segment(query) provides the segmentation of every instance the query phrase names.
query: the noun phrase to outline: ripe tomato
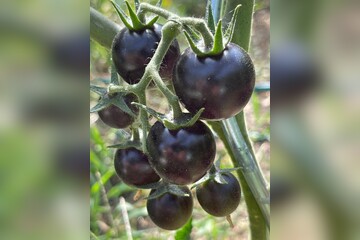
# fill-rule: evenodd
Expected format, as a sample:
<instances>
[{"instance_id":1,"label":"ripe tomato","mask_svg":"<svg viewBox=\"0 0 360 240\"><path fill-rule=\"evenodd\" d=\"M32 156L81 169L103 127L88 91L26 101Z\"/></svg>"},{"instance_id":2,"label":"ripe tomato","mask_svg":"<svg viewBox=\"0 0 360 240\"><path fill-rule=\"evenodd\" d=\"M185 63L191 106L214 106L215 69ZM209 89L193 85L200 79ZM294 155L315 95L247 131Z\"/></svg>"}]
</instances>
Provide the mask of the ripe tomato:
<instances>
[{"instance_id":1,"label":"ripe tomato","mask_svg":"<svg viewBox=\"0 0 360 240\"><path fill-rule=\"evenodd\" d=\"M140 31L132 31L126 28L122 29L115 37L112 44L112 58L118 73L128 84L135 84L139 82L144 73L146 65L149 63L156 49L161 38L161 33L162 25L154 24L153 28ZM178 42L174 40L164 58L160 68L160 75L164 78L171 79L173 68L180 54Z\"/></svg>"},{"instance_id":2,"label":"ripe tomato","mask_svg":"<svg viewBox=\"0 0 360 240\"><path fill-rule=\"evenodd\" d=\"M195 113L203 107L206 108L201 117L207 120L219 120L228 118L234 116L242 110L248 102L254 89L255 81L255 73L253 64L249 55L241 48L237 44L230 43L220 55L204 57L199 57L189 48L181 55L174 69L173 80L176 93L183 104L191 113Z\"/></svg>"},{"instance_id":3,"label":"ripe tomato","mask_svg":"<svg viewBox=\"0 0 360 240\"><path fill-rule=\"evenodd\" d=\"M216 152L216 147L214 138L210 129L205 124L200 121L196 122L193 126L174 130L167 129L162 123L158 121L150 129L147 140L147 148L151 157L150 163L161 178L171 183L182 185L190 184L200 179L212 165Z\"/></svg>"},{"instance_id":4,"label":"ripe tomato","mask_svg":"<svg viewBox=\"0 0 360 240\"><path fill-rule=\"evenodd\" d=\"M227 216L235 210L239 204L241 196L241 191L239 183L235 176L230 173L225 173L221 175L226 180L227 184L221 184L212 179L205 182L196 188L196 192L197 198L202 208L208 213L213 216L222 217Z\"/></svg>"},{"instance_id":5,"label":"ripe tomato","mask_svg":"<svg viewBox=\"0 0 360 240\"><path fill-rule=\"evenodd\" d=\"M112 105L111 105L101 110L98 113L98 114L101 120L107 125L113 128L125 128L129 126L133 123L135 119L133 117L116 106ZM136 102L137 98L135 94L129 94L125 96L125 102L134 113L138 113L138 109L136 106L132 105L131 106L131 102Z\"/></svg>"},{"instance_id":6,"label":"ripe tomato","mask_svg":"<svg viewBox=\"0 0 360 240\"><path fill-rule=\"evenodd\" d=\"M149 199L147 202L147 209L149 216L154 223L161 228L168 230L174 230L179 228L183 226L190 218L192 214L193 206L193 201L191 193L188 187L182 185L181 189L190 195L188 196L178 196L170 193L166 193L157 198L153 199ZM153 189L150 193L151 194L157 191Z\"/></svg>"},{"instance_id":7,"label":"ripe tomato","mask_svg":"<svg viewBox=\"0 0 360 240\"><path fill-rule=\"evenodd\" d=\"M122 180L124 182L129 185L134 186L139 186L157 182L161 179L152 168L149 163L148 156L139 150L135 148L131 147L126 149L118 149L115 154L114 161L114 166L116 171L118 175Z\"/></svg>"}]
</instances>

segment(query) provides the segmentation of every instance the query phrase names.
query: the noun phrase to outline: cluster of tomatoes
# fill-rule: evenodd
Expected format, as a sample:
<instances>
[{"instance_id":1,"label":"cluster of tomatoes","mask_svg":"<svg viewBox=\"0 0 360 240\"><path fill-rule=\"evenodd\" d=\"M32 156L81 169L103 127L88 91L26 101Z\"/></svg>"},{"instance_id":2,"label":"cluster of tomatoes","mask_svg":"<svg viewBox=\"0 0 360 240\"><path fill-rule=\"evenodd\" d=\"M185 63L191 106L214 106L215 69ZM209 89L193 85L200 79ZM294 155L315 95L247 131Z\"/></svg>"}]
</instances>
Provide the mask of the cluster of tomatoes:
<instances>
[{"instance_id":1,"label":"cluster of tomatoes","mask_svg":"<svg viewBox=\"0 0 360 240\"><path fill-rule=\"evenodd\" d=\"M172 191L167 191L157 194L158 188L153 188L147 201L147 211L152 221L158 226L164 229L171 230L177 229L184 225L192 215L193 205L193 197L188 185L195 183L211 171L214 175L196 186L196 195L199 203L205 211L214 216L227 216L235 210L240 202L241 190L237 179L229 172L214 172L214 160L216 153L216 146L214 137L209 127L199 119L191 126L175 129L168 129L160 120L152 125L148 133L146 141L147 154L135 147L130 147L116 150L114 161L115 169L118 175L126 184L140 188L147 185L161 182L171 185L175 185L182 194L177 194ZM246 52L237 45L229 43L221 54L214 56L198 57L189 47L181 56L178 43L174 40L164 58L160 70L160 75L164 78L171 79L177 96L185 108L191 113L195 113L204 107L201 117L202 120L221 120L233 116L242 110L249 100L254 87L255 75L252 61ZM152 27L138 31L129 30L125 28L118 33L114 39L112 47L112 58L118 74L129 84L135 84L139 82L144 73L146 67L154 53L161 38L161 26L155 23ZM113 128L125 128L130 126L136 119L113 104L97 112L104 123ZM125 101L128 106L136 115L139 110L130 103L138 101L136 95L130 93L125 96ZM213 176L219 176L224 182L219 182L218 178ZM118 94L107 95L110 99Z\"/></svg>"}]
</instances>

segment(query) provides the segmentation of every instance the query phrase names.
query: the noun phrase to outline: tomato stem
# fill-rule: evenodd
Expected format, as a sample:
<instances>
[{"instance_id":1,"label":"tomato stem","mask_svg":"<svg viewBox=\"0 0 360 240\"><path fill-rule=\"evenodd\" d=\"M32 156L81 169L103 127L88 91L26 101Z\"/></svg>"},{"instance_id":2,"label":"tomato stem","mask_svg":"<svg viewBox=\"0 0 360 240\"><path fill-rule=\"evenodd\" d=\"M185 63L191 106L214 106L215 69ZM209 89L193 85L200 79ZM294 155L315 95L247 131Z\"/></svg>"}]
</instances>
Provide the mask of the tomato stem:
<instances>
[{"instance_id":1,"label":"tomato stem","mask_svg":"<svg viewBox=\"0 0 360 240\"><path fill-rule=\"evenodd\" d=\"M226 138L231 148L237 162L240 167L243 174L254 196L257 201L262 212L265 218L267 225L270 226L270 194L268 190L267 185L260 168L258 165L256 160L253 156L241 132L238 124L235 118L231 118L221 121L223 130Z\"/></svg>"}]
</instances>

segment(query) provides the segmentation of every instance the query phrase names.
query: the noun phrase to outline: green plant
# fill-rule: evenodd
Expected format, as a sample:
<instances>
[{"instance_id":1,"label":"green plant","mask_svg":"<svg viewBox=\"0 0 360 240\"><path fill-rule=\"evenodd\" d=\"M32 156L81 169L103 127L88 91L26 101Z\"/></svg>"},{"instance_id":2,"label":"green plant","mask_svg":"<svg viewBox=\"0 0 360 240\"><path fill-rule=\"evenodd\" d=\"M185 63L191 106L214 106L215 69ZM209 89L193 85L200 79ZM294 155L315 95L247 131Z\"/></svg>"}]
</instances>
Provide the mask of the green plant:
<instances>
[{"instance_id":1,"label":"green plant","mask_svg":"<svg viewBox=\"0 0 360 240\"><path fill-rule=\"evenodd\" d=\"M213 19L210 4L208 6L207 22L201 19L185 17L180 17L163 9L145 3L137 4L137 18L141 21L147 13L153 13L167 20L162 29L162 36L153 56L147 65L139 82L131 85L119 84L117 74L112 71L111 84L105 89L107 94L132 92L137 95L139 102L134 104L140 108L140 126L142 134L137 140L129 139L116 146L121 148L134 144L148 154L149 150L146 143L150 127L148 114L155 116L169 132L191 127L195 124L206 109L200 108L190 113L184 113L180 106L178 96L174 94L172 86L166 86L159 73L163 59L174 40L180 33L184 32L193 51L200 57L221 55L227 46L233 46L227 41L233 41L241 45L244 50L248 50L249 37L250 27L241 29L241 39L237 40L236 26L244 21L251 22L251 15L253 7L253 1L242 1L246 12L240 17L241 11L239 6L232 8L234 12L232 20L225 35L228 40L223 41L221 20L217 25L217 30L215 31L215 23ZM248 209L252 235L253 239L266 239L268 234L269 220L269 193L265 182L257 164L253 150L248 136L243 111L235 116L226 120L207 122L223 142L235 166L240 168L237 170ZM166 114L157 112L146 105L146 89L152 80L166 98L171 110ZM157 184L145 187L155 188L147 201L153 201L169 194L188 199L192 198L180 187L162 181ZM94 27L98 26L97 21L107 24L95 14ZM109 48L108 41L104 41L104 36L99 37L94 33L93 38L99 38ZM199 49L195 43L196 39L200 39L203 49ZM111 31L104 31L110 38L114 37ZM91 89L100 92L98 87L92 86ZM238 108L231 115L242 109ZM109 29L116 29L112 25Z\"/></svg>"}]
</instances>

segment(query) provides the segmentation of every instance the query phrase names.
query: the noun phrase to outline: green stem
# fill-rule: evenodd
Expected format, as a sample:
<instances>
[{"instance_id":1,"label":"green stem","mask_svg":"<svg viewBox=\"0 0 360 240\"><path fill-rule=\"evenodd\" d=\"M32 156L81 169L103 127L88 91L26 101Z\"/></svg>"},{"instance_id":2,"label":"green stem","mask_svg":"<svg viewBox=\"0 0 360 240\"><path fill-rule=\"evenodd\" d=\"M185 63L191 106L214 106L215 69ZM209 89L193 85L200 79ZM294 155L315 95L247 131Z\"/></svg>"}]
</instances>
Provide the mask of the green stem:
<instances>
[{"instance_id":1,"label":"green stem","mask_svg":"<svg viewBox=\"0 0 360 240\"><path fill-rule=\"evenodd\" d=\"M235 118L231 118L221 121L225 136L231 148L235 158L234 160L237 161L237 165L241 167L241 171L259 206L265 218L266 223L269 228L270 224L270 195L267 186L266 182L258 165L256 160L249 149L247 144L243 136L240 131L239 126Z\"/></svg>"},{"instance_id":2,"label":"green stem","mask_svg":"<svg viewBox=\"0 0 360 240\"><path fill-rule=\"evenodd\" d=\"M177 15L170 12L161 8L151 5L147 3L141 3L139 9L139 14L143 15L146 12L150 12L162 17L166 19L173 18L178 18L178 16Z\"/></svg>"},{"instance_id":3,"label":"green stem","mask_svg":"<svg viewBox=\"0 0 360 240\"><path fill-rule=\"evenodd\" d=\"M241 186L242 191L246 204L249 218L251 237L251 239L256 240L261 240L268 239L268 232L266 224L261 210L246 180L240 168L237 172ZM221 122L217 121L212 122L207 122L217 134L224 144L230 157L233 161L234 167L241 167L234 154L232 150L229 142L225 135Z\"/></svg>"},{"instance_id":4,"label":"green stem","mask_svg":"<svg viewBox=\"0 0 360 240\"><path fill-rule=\"evenodd\" d=\"M269 201L270 195L264 178L257 163L256 158L247 130L244 112L242 111L236 116L221 122L220 127L215 128L222 138L227 149L235 166L243 167L238 172L239 177L246 202L249 215L251 233L252 239L268 239L268 228L270 228L270 206ZM228 0L225 5L224 0L222 6L227 14L224 18L225 23L230 21L232 17L231 14L237 5L242 4L236 23L235 29L240 29L233 36L231 41L239 45L248 51L250 43L250 39L252 18L254 4L254 0Z\"/></svg>"},{"instance_id":5,"label":"green stem","mask_svg":"<svg viewBox=\"0 0 360 240\"><path fill-rule=\"evenodd\" d=\"M147 153L146 141L149 127L148 116L147 112L143 109L140 109L140 118L142 129L142 149L144 153ZM145 105L146 105L146 94L144 90L143 94L141 94L137 95L139 100L139 103Z\"/></svg>"},{"instance_id":6,"label":"green stem","mask_svg":"<svg viewBox=\"0 0 360 240\"><path fill-rule=\"evenodd\" d=\"M211 49L214 41L214 37L210 30L207 26L206 22L202 19L191 18L185 17L186 18L181 18L180 22L183 24L192 26L201 33L202 37L203 37L204 43L206 49Z\"/></svg>"},{"instance_id":7,"label":"green stem","mask_svg":"<svg viewBox=\"0 0 360 240\"><path fill-rule=\"evenodd\" d=\"M203 37L204 41L205 47L211 49L213 42L214 39L212 34L210 30L207 26L206 22L202 19L185 17L181 17L168 11L151 5L146 3L142 3L139 8L142 14L146 11L151 12L160 16L168 20L172 19L183 24L192 26L200 32Z\"/></svg>"},{"instance_id":8,"label":"green stem","mask_svg":"<svg viewBox=\"0 0 360 240\"><path fill-rule=\"evenodd\" d=\"M91 38L99 43L103 46L107 48L111 48L112 42L114 38L114 37L120 30L120 26L110 20L101 14L101 13L90 7L90 34Z\"/></svg>"}]
</instances>

